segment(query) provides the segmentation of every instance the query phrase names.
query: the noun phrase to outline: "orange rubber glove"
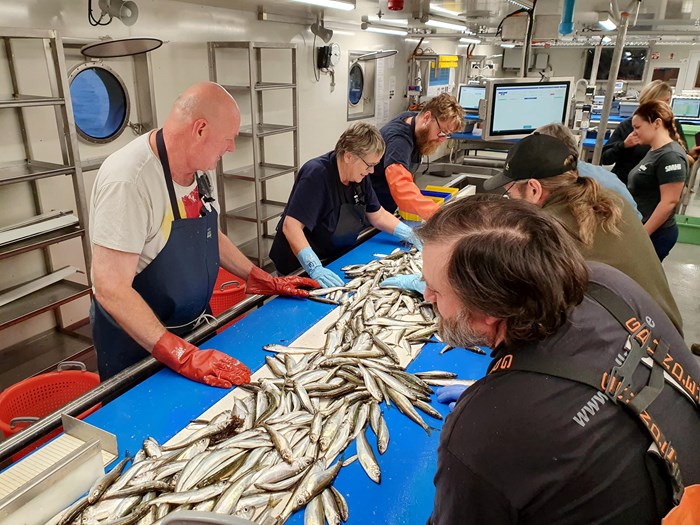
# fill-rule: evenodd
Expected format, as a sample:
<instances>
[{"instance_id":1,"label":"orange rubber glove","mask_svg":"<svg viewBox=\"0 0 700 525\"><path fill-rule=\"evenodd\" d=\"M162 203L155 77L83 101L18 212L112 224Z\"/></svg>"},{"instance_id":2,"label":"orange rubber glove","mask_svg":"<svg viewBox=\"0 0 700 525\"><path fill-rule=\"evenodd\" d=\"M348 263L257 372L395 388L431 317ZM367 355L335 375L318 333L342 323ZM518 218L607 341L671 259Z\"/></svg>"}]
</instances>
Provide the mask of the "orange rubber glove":
<instances>
[{"instance_id":1,"label":"orange rubber glove","mask_svg":"<svg viewBox=\"0 0 700 525\"><path fill-rule=\"evenodd\" d=\"M401 164L396 163L387 167L385 173L386 178L391 194L399 209L399 210L413 214L419 215L424 221L428 219L440 208L437 203L421 194L420 190L414 183L412 174Z\"/></svg>"},{"instance_id":2,"label":"orange rubber glove","mask_svg":"<svg viewBox=\"0 0 700 525\"><path fill-rule=\"evenodd\" d=\"M274 277L256 266L252 267L246 285L246 292L249 294L272 295L282 295L302 297L309 297L309 291L302 288L320 288L319 283L311 278L295 276L281 277Z\"/></svg>"},{"instance_id":3,"label":"orange rubber glove","mask_svg":"<svg viewBox=\"0 0 700 525\"><path fill-rule=\"evenodd\" d=\"M212 386L224 388L230 388L234 385L246 384L250 382L250 370L238 360L222 352L212 349L201 350L170 332L166 332L155 345L152 351L152 356L157 360L176 372L192 380Z\"/></svg>"}]
</instances>

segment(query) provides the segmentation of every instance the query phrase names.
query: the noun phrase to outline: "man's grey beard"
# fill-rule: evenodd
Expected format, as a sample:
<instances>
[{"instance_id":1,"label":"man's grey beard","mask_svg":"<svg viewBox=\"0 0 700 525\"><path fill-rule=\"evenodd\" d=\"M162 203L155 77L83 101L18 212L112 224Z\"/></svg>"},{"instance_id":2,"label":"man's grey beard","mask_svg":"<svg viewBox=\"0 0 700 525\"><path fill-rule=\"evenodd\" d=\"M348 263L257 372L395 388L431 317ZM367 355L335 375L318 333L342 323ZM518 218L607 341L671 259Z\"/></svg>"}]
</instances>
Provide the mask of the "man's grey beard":
<instances>
[{"instance_id":1,"label":"man's grey beard","mask_svg":"<svg viewBox=\"0 0 700 525\"><path fill-rule=\"evenodd\" d=\"M451 346L466 348L476 346L483 346L490 347L490 343L485 335L475 330L470 326L471 322L470 317L467 311L461 310L454 318L450 319L439 318L438 325L438 332L443 342Z\"/></svg>"}]
</instances>

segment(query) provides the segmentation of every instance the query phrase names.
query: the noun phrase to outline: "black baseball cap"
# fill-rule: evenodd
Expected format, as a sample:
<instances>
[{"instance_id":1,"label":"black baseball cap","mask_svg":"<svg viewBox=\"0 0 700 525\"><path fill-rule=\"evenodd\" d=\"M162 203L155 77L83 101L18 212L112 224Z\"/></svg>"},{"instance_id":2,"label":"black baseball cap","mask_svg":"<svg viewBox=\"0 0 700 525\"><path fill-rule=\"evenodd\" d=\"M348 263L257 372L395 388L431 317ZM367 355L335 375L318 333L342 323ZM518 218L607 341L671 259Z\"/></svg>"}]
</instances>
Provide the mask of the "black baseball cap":
<instances>
[{"instance_id":1,"label":"black baseball cap","mask_svg":"<svg viewBox=\"0 0 700 525\"><path fill-rule=\"evenodd\" d=\"M559 175L573 169L575 164L565 162L572 154L569 148L565 143L554 137L537 133L529 135L512 146L507 155L505 165L502 173L495 175L484 182L484 190L490 191L515 181L533 179L543 179Z\"/></svg>"}]
</instances>

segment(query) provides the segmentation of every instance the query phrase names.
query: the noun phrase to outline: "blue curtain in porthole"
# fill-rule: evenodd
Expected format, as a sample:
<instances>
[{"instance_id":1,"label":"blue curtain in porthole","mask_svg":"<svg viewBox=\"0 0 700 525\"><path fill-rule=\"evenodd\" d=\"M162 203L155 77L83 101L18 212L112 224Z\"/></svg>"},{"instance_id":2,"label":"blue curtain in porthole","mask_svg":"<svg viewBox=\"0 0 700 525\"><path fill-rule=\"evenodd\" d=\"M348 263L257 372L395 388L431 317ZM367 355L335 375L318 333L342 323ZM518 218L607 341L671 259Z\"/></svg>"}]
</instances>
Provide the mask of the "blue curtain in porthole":
<instances>
[{"instance_id":1,"label":"blue curtain in porthole","mask_svg":"<svg viewBox=\"0 0 700 525\"><path fill-rule=\"evenodd\" d=\"M76 125L84 134L97 139L109 138L117 132L126 118L126 95L119 81L107 70L95 68L88 68L79 73L71 82L70 90Z\"/></svg>"}]
</instances>

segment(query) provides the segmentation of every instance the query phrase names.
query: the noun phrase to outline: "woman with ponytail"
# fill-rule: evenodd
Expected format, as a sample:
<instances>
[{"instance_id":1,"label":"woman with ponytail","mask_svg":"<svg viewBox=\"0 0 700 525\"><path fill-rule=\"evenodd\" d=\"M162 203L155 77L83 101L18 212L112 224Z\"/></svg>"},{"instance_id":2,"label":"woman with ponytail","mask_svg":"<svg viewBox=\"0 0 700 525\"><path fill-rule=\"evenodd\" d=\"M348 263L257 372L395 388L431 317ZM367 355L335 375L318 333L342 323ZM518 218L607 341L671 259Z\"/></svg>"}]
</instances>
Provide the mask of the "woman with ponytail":
<instances>
[{"instance_id":1,"label":"woman with ponytail","mask_svg":"<svg viewBox=\"0 0 700 525\"><path fill-rule=\"evenodd\" d=\"M688 165L687 156L679 135L670 106L664 102L652 101L639 106L632 118L633 132L641 144L647 145L651 148L637 166L629 172L628 187L634 198L643 217L644 228L650 236L659 259L663 261L677 241L678 229L675 219L675 209L680 199L688 174Z\"/></svg>"},{"instance_id":2,"label":"woman with ponytail","mask_svg":"<svg viewBox=\"0 0 700 525\"><path fill-rule=\"evenodd\" d=\"M628 118L619 124L605 145L602 152L601 163L605 165L614 164L612 170L623 183L627 184L629 172L636 166L649 151L649 146L641 143L633 132L632 119ZM660 80L654 80L645 86L640 93L639 100L640 105L655 101L661 101L670 104L672 96L672 87L667 83ZM675 124L682 144L686 151L688 150L680 122L676 120Z\"/></svg>"}]
</instances>

